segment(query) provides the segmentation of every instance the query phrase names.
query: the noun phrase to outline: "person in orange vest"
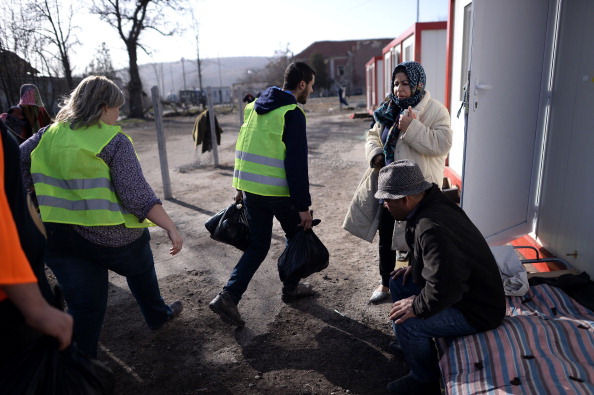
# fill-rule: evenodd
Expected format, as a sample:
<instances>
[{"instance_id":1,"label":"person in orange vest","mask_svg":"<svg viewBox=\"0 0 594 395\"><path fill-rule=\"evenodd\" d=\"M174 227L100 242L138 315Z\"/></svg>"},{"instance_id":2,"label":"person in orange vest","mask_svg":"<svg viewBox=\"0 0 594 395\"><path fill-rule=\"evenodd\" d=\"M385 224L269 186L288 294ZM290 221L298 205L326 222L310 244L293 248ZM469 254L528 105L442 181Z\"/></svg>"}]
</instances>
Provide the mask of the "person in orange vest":
<instances>
[{"instance_id":1,"label":"person in orange vest","mask_svg":"<svg viewBox=\"0 0 594 395\"><path fill-rule=\"evenodd\" d=\"M45 246L44 227L38 219L38 214L33 207L24 190L20 168L18 143L14 137L8 133L4 125L0 122L0 219L0 283L0 366L10 362L10 358L14 358L37 338L44 335L56 338L59 349L63 350L70 345L72 339L73 321L71 316L49 304L53 297L45 276L43 257Z\"/></svg>"}]
</instances>

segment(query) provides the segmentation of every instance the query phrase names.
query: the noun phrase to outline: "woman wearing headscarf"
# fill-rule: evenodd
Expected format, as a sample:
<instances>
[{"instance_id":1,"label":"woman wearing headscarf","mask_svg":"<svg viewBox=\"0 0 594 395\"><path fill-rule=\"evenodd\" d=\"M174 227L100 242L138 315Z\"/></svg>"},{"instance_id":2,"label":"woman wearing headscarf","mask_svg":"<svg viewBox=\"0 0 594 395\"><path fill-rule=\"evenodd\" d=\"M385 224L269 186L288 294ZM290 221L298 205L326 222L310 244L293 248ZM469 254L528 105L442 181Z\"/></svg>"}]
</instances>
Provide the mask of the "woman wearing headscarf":
<instances>
[{"instance_id":1,"label":"woman wearing headscarf","mask_svg":"<svg viewBox=\"0 0 594 395\"><path fill-rule=\"evenodd\" d=\"M50 117L45 108L38 89L36 85L32 84L23 84L20 89L20 100L18 104L10 108L7 112L0 115L0 120L4 121L7 128L17 139L20 144L40 129L48 125L52 122Z\"/></svg>"},{"instance_id":2,"label":"woman wearing headscarf","mask_svg":"<svg viewBox=\"0 0 594 395\"><path fill-rule=\"evenodd\" d=\"M157 225L165 230L172 244L170 254L175 255L182 249L183 238L145 178L131 140L116 124L125 97L114 82L102 76L89 76L81 81L65 102L53 124L35 134L20 146L24 177L28 188L33 182L42 220L47 230L46 264L51 268L63 289L69 312L73 316L75 338L80 348L91 357L96 357L98 340L106 309L108 294L108 270L124 276L149 328L158 329L179 315L183 307L180 300L167 305L161 297L150 244L149 226Z\"/></svg>"},{"instance_id":3,"label":"woman wearing headscarf","mask_svg":"<svg viewBox=\"0 0 594 395\"><path fill-rule=\"evenodd\" d=\"M356 191L343 224L343 228L358 237L371 242L379 230L379 269L381 282L371 295L370 303L376 303L386 298L389 294L389 283L390 273L394 271L396 260L396 250L407 251L404 239L404 226L399 226L380 200L374 199L379 171L384 166L400 159L411 159L419 165L427 181L442 186L445 161L452 144L452 131L450 127L450 115L444 105L430 97L429 91L425 89L426 79L424 69L418 62L407 61L397 65L393 71L391 85L393 90L374 112L375 123L368 133L365 145L366 160L369 165Z\"/></svg>"}]
</instances>

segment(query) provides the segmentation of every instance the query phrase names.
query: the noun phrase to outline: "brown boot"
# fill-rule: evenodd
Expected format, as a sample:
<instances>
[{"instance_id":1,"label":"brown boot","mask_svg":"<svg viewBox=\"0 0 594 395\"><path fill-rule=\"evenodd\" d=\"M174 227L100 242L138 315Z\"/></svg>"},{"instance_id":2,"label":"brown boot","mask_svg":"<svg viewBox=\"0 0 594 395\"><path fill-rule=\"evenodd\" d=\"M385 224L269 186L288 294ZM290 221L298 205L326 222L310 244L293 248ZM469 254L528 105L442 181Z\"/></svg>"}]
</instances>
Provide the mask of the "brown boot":
<instances>
[{"instance_id":1,"label":"brown boot","mask_svg":"<svg viewBox=\"0 0 594 395\"><path fill-rule=\"evenodd\" d=\"M226 323L240 327L245 327L245 322L241 317L236 305L229 295L226 291L221 291L209 304L209 308L214 312L219 315L222 320Z\"/></svg>"}]
</instances>

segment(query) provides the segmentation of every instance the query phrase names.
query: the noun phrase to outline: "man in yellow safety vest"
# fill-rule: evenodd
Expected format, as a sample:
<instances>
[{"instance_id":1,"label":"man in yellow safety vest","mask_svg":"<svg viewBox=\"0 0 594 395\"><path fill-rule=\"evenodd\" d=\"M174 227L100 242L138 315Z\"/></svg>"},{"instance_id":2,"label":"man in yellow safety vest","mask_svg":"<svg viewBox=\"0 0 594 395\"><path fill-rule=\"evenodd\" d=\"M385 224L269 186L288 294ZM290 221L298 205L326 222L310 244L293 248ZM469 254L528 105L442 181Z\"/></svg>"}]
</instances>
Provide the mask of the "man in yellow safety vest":
<instances>
[{"instance_id":1,"label":"man in yellow safety vest","mask_svg":"<svg viewBox=\"0 0 594 395\"><path fill-rule=\"evenodd\" d=\"M297 62L289 65L285 71L283 88L271 87L264 91L257 100L248 104L245 109L244 121L237 139L233 185L237 190L236 202L243 202L247 209L250 232L250 244L235 267L228 282L220 293L208 305L226 323L240 327L246 325L238 311L237 306L251 279L267 255L270 248L274 216L280 222L287 239L291 239L301 227L306 230L312 227L311 202L307 162L308 152L306 132L306 116L298 104L305 104L313 89L316 73L307 63ZM314 295L311 284L290 281L284 281L281 300L288 303L300 297Z\"/></svg>"}]
</instances>

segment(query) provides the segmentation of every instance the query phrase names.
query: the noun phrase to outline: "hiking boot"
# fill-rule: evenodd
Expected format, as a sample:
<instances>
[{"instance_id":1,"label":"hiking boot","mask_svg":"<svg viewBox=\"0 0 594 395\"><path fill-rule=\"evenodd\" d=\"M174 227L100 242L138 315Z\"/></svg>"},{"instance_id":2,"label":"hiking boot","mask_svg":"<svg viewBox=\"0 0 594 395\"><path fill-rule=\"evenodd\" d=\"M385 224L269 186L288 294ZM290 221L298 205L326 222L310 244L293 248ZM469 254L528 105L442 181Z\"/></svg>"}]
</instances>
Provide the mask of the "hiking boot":
<instances>
[{"instance_id":1,"label":"hiking boot","mask_svg":"<svg viewBox=\"0 0 594 395\"><path fill-rule=\"evenodd\" d=\"M387 385L387 389L391 394L408 395L419 395L421 394L426 395L441 394L440 386L438 381L430 382L420 382L413 378L410 373L409 374L397 380L391 382Z\"/></svg>"},{"instance_id":2,"label":"hiking boot","mask_svg":"<svg viewBox=\"0 0 594 395\"><path fill-rule=\"evenodd\" d=\"M300 298L316 295L310 283L299 283L295 288L291 290L287 289L287 287L283 286L282 296L281 298L284 303L290 303Z\"/></svg>"},{"instance_id":3,"label":"hiking boot","mask_svg":"<svg viewBox=\"0 0 594 395\"><path fill-rule=\"evenodd\" d=\"M221 291L209 304L209 308L214 312L219 315L224 322L235 326L242 327L246 326L244 320L242 319L235 303L226 291Z\"/></svg>"}]
</instances>

